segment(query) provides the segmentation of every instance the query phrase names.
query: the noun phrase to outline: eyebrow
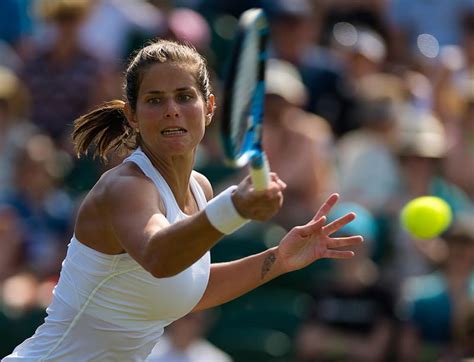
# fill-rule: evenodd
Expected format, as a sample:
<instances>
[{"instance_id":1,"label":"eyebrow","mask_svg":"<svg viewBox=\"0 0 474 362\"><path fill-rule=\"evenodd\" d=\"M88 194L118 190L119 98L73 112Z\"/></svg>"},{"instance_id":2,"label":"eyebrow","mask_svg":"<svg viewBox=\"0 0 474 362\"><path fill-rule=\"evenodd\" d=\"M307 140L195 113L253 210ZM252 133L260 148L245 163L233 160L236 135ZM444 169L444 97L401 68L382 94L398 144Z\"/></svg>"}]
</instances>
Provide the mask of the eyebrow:
<instances>
[{"instance_id":1,"label":"eyebrow","mask_svg":"<svg viewBox=\"0 0 474 362\"><path fill-rule=\"evenodd\" d=\"M177 88L175 91L179 92L184 91L194 90L194 88L192 87L180 87L182 88ZM145 93L146 94L165 94L166 92L158 90L151 90Z\"/></svg>"}]
</instances>

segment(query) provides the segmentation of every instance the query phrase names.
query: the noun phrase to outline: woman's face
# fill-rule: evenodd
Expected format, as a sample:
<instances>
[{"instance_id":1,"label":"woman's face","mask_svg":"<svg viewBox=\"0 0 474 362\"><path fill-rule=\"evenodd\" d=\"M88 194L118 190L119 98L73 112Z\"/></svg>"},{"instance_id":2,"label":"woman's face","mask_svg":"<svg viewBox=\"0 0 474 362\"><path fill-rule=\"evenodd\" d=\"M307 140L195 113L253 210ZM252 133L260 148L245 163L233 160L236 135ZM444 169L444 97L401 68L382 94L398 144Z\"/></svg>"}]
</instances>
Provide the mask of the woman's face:
<instances>
[{"instance_id":1,"label":"woman's face","mask_svg":"<svg viewBox=\"0 0 474 362\"><path fill-rule=\"evenodd\" d=\"M203 138L206 126L210 123L215 98L211 96L207 105L200 92L192 72L187 66L170 63L161 63L150 66L144 74L140 85L135 114L132 115L131 125L140 132L141 142L149 149L162 155L174 156L187 154L194 151Z\"/></svg>"}]
</instances>

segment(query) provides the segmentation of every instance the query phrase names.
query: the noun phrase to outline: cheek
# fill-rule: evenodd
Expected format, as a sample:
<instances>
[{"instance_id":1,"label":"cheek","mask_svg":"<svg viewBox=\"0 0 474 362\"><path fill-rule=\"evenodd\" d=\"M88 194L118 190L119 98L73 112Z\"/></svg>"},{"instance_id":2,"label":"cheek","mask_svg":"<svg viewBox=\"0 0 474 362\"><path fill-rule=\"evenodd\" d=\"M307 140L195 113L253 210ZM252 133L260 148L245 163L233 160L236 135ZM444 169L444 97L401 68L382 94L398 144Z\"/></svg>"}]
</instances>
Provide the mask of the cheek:
<instances>
[{"instance_id":1,"label":"cheek","mask_svg":"<svg viewBox=\"0 0 474 362\"><path fill-rule=\"evenodd\" d=\"M197 124L195 125L199 125L205 126L205 111L202 105L198 104L193 104L195 105L191 105L188 107L184 107L182 112L184 117L189 120L191 120Z\"/></svg>"},{"instance_id":2,"label":"cheek","mask_svg":"<svg viewBox=\"0 0 474 362\"><path fill-rule=\"evenodd\" d=\"M161 112L159 111L158 107L148 106L150 105L145 105L137 109L137 113L138 119L151 119L155 118L159 116Z\"/></svg>"}]
</instances>

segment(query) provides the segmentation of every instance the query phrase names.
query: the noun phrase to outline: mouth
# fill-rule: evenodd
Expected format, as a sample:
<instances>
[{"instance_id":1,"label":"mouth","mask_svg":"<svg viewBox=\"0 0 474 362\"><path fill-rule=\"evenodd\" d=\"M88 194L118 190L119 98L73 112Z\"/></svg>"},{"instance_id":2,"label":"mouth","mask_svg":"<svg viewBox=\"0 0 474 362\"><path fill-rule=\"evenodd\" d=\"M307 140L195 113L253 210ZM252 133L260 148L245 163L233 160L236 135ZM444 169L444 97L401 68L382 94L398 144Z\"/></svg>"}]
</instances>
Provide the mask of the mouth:
<instances>
[{"instance_id":1,"label":"mouth","mask_svg":"<svg viewBox=\"0 0 474 362\"><path fill-rule=\"evenodd\" d=\"M182 135L187 133L187 130L183 128L179 127L170 127L165 129L160 133L164 136L175 136Z\"/></svg>"}]
</instances>

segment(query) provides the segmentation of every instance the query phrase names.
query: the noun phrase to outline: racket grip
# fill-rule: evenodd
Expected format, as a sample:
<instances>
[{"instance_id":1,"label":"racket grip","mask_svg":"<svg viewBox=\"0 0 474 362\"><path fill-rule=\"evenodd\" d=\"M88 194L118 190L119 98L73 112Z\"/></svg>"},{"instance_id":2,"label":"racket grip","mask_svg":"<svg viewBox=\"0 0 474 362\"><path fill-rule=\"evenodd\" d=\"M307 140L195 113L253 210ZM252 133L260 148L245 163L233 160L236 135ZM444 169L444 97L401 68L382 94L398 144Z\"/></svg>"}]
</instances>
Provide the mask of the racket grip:
<instances>
[{"instance_id":1,"label":"racket grip","mask_svg":"<svg viewBox=\"0 0 474 362\"><path fill-rule=\"evenodd\" d=\"M270 169L268 160L266 154L263 152L259 152L253 156L250 160L250 174L254 187L256 191L262 191L268 188L270 181Z\"/></svg>"}]
</instances>

